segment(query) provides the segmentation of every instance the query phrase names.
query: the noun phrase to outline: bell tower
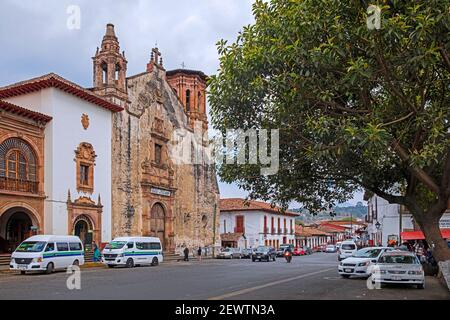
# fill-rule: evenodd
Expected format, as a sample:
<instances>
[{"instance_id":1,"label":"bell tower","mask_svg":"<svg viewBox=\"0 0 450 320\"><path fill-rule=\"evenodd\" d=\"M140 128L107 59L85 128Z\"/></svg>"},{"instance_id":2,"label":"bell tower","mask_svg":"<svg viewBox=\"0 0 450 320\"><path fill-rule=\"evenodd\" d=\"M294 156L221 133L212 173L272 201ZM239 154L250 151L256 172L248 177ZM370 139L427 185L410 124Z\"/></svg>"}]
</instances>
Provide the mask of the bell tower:
<instances>
[{"instance_id":1,"label":"bell tower","mask_svg":"<svg viewBox=\"0 0 450 320\"><path fill-rule=\"evenodd\" d=\"M120 53L120 47L118 39L116 36L114 26L113 24L108 24L106 28L106 33L103 38L101 48L97 48L96 54L93 58L93 70L94 74L93 81L94 86L93 91L98 94L103 96L115 103L121 105L127 100L126 77L127 65L127 61L125 57L125 52Z\"/></svg>"},{"instance_id":2,"label":"bell tower","mask_svg":"<svg viewBox=\"0 0 450 320\"><path fill-rule=\"evenodd\" d=\"M189 123L191 127L194 127L196 122L201 122L204 130L208 130L208 124L206 112L206 91L208 78L203 72L199 71L183 69L177 69L175 70L167 71L166 76L169 84L178 96L189 119Z\"/></svg>"}]
</instances>

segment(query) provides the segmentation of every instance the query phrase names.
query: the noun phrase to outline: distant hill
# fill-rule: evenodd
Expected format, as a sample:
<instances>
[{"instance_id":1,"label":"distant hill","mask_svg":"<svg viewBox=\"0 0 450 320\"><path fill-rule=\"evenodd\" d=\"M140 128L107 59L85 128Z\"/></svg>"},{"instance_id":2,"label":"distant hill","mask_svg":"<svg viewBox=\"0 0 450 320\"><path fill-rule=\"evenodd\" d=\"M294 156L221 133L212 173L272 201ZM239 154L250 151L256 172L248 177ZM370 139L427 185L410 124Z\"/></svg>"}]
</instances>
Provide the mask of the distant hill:
<instances>
[{"instance_id":1,"label":"distant hill","mask_svg":"<svg viewBox=\"0 0 450 320\"><path fill-rule=\"evenodd\" d=\"M334 220L338 220L344 218L348 218L351 216L355 218L363 219L367 212L367 206L364 206L362 202L358 202L356 205L344 206L338 206L333 209L333 216L331 216L329 212L322 212L315 215L310 214L306 209L301 208L293 209L289 210L300 213L298 219L303 221L306 223L333 218Z\"/></svg>"}]
</instances>

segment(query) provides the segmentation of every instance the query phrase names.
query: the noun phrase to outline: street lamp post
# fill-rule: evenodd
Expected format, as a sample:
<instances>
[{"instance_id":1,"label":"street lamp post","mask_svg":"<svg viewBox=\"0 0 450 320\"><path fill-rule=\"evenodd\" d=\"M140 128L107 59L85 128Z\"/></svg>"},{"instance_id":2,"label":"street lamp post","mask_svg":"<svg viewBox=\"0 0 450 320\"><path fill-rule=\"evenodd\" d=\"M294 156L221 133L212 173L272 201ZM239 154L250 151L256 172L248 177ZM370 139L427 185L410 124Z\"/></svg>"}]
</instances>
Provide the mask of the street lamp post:
<instances>
[{"instance_id":1,"label":"street lamp post","mask_svg":"<svg viewBox=\"0 0 450 320\"><path fill-rule=\"evenodd\" d=\"M375 226L377 230L377 240L380 240L378 239L379 237L379 232L381 225L378 220L375 225ZM378 245L378 244L379 243L375 244Z\"/></svg>"}]
</instances>

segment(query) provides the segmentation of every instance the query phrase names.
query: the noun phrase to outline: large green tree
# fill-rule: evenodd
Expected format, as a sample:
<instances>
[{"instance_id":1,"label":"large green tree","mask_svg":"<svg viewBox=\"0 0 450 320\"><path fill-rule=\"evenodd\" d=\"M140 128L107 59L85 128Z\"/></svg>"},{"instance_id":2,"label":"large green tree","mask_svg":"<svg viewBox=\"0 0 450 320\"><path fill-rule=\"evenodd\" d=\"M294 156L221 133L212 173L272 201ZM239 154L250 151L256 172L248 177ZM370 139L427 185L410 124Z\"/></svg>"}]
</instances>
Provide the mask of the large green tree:
<instances>
[{"instance_id":1,"label":"large green tree","mask_svg":"<svg viewBox=\"0 0 450 320\"><path fill-rule=\"evenodd\" d=\"M410 211L434 249L436 260L450 260L450 252L439 231L439 221L449 204L450 190L450 39L449 0L383 1L330 0L257 0L253 7L255 23L244 27L234 43L219 41L220 69L210 82L210 99L213 125L217 130L259 128L280 130L280 169L276 175L262 176L258 165L223 165L218 170L223 181L236 183L250 192L250 196L285 204L293 200L301 202L310 210L320 210L346 200L357 190L368 190L392 203L403 205ZM378 5L381 11L381 28L369 28L367 24L368 14L367 9L371 3Z\"/></svg>"}]
</instances>

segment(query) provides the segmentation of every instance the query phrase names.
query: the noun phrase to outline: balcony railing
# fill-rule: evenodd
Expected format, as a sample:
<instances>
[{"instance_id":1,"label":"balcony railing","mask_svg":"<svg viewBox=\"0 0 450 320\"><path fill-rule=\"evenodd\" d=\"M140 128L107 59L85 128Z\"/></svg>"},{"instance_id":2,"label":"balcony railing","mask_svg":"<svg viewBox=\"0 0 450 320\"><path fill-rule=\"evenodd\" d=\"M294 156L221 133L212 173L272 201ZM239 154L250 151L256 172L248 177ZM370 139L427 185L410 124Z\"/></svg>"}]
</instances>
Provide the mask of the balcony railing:
<instances>
[{"instance_id":1,"label":"balcony railing","mask_svg":"<svg viewBox=\"0 0 450 320\"><path fill-rule=\"evenodd\" d=\"M38 193L38 182L23 180L13 179L5 177L0 177L0 190L13 191L17 192L32 193L34 194Z\"/></svg>"}]
</instances>

